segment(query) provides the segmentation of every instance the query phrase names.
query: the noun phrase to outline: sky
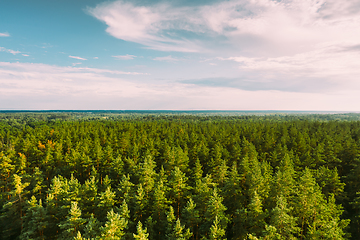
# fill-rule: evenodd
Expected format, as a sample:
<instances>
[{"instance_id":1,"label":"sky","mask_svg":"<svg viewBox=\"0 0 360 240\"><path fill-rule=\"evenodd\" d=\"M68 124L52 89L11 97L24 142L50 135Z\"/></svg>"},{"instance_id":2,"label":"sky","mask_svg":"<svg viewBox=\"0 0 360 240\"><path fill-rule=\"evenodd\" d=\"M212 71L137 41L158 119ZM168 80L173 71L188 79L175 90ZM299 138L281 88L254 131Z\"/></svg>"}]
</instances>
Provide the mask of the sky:
<instances>
[{"instance_id":1,"label":"sky","mask_svg":"<svg viewBox=\"0 0 360 240\"><path fill-rule=\"evenodd\" d=\"M5 0L0 2L0 110L65 110L70 109L151 110L288 110L311 111L360 111L360 0L354 0L152 0L111 1L89 0L63 0L59 1L39 0Z\"/></svg>"}]
</instances>

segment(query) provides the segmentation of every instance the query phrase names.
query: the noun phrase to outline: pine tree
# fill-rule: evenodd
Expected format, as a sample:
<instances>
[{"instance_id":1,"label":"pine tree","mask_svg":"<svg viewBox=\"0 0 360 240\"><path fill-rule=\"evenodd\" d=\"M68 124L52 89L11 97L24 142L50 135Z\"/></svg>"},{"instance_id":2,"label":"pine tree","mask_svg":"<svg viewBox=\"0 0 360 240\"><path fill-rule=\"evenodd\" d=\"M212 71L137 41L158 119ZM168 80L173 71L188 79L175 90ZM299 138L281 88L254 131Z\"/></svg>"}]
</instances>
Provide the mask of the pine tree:
<instances>
[{"instance_id":1,"label":"pine tree","mask_svg":"<svg viewBox=\"0 0 360 240\"><path fill-rule=\"evenodd\" d=\"M80 232L81 231L78 231L76 237L74 237L74 240L88 240L85 238L83 238Z\"/></svg>"},{"instance_id":2,"label":"pine tree","mask_svg":"<svg viewBox=\"0 0 360 240\"><path fill-rule=\"evenodd\" d=\"M175 166L179 168L182 172L184 172L188 169L189 158L186 152L180 147L169 147L165 150L164 157L164 167L167 173L169 173L173 170Z\"/></svg>"},{"instance_id":3,"label":"pine tree","mask_svg":"<svg viewBox=\"0 0 360 240\"><path fill-rule=\"evenodd\" d=\"M184 226L181 225L180 220L181 219L177 219L175 223L174 225L173 223L173 228L170 232L167 237L167 239L172 240L188 240L192 235L192 234L189 229L186 229L186 231L184 234Z\"/></svg>"},{"instance_id":4,"label":"pine tree","mask_svg":"<svg viewBox=\"0 0 360 240\"><path fill-rule=\"evenodd\" d=\"M156 174L155 170L156 164L153 158L153 157L148 155L144 158L144 162L140 164L140 167L138 175L139 175L139 183L141 183L143 187L145 192L146 198L148 198L150 192L153 188L155 183L155 178Z\"/></svg>"},{"instance_id":5,"label":"pine tree","mask_svg":"<svg viewBox=\"0 0 360 240\"><path fill-rule=\"evenodd\" d=\"M34 171L31 177L32 179L31 184L32 190L32 194L38 194L40 198L41 197L42 197L43 188L45 188L46 187L44 183L44 179L42 171L37 167L36 168L35 166Z\"/></svg>"},{"instance_id":6,"label":"pine tree","mask_svg":"<svg viewBox=\"0 0 360 240\"><path fill-rule=\"evenodd\" d=\"M206 221L201 227L204 232L204 229L207 234L217 218L217 228L220 228L226 230L228 219L225 212L226 208L223 204L223 197L221 197L218 193L216 187L213 191L212 195L207 203L207 208L205 214Z\"/></svg>"},{"instance_id":7,"label":"pine tree","mask_svg":"<svg viewBox=\"0 0 360 240\"><path fill-rule=\"evenodd\" d=\"M8 156L6 155L2 152L0 152L0 188L1 192L9 192L11 181L11 177L14 172L15 169L15 165L11 164L14 162L11 160L11 156Z\"/></svg>"},{"instance_id":8,"label":"pine tree","mask_svg":"<svg viewBox=\"0 0 360 240\"><path fill-rule=\"evenodd\" d=\"M130 176L128 175L123 175L118 186L119 197L119 201L125 201L129 204L132 203L134 195L134 186L135 186L130 180Z\"/></svg>"},{"instance_id":9,"label":"pine tree","mask_svg":"<svg viewBox=\"0 0 360 240\"><path fill-rule=\"evenodd\" d=\"M152 216L149 216L146 221L145 225L148 233L149 234L148 238L151 239L155 239L155 238L157 235L156 231L155 233L155 228L157 221L153 221ZM131 234L131 238L128 239L132 239L132 235Z\"/></svg>"},{"instance_id":10,"label":"pine tree","mask_svg":"<svg viewBox=\"0 0 360 240\"><path fill-rule=\"evenodd\" d=\"M176 215L178 219L180 216L180 207L181 209L183 203L184 195L186 196L187 192L190 188L187 184L188 179L182 171L177 167L176 167L172 170L170 179L169 184L171 191L170 190L171 195L171 199L172 199L176 206Z\"/></svg>"},{"instance_id":11,"label":"pine tree","mask_svg":"<svg viewBox=\"0 0 360 240\"><path fill-rule=\"evenodd\" d=\"M242 207L242 201L243 203L242 196L241 181L236 164L235 161L229 173L223 188L224 196L226 196L224 199L224 205L227 206L229 212L232 218L236 210Z\"/></svg>"},{"instance_id":12,"label":"pine tree","mask_svg":"<svg viewBox=\"0 0 360 240\"><path fill-rule=\"evenodd\" d=\"M88 219L86 224L85 225L83 230L84 234L84 238L90 239L94 239L98 236L100 235L100 224L96 218L95 219L94 214L91 214L90 218Z\"/></svg>"},{"instance_id":13,"label":"pine tree","mask_svg":"<svg viewBox=\"0 0 360 240\"><path fill-rule=\"evenodd\" d=\"M200 219L199 212L196 208L196 204L194 202L190 196L190 198L184 208L183 213L182 215L184 219L187 226L190 227L190 228L194 234L193 235L193 239L196 238L197 240L198 236L198 224L200 223Z\"/></svg>"},{"instance_id":14,"label":"pine tree","mask_svg":"<svg viewBox=\"0 0 360 240\"><path fill-rule=\"evenodd\" d=\"M282 195L286 198L291 196L290 195L294 193L295 183L294 176L295 178L295 172L294 168L293 163L289 154L285 154L283 159L281 160L279 168L276 173L274 177L273 190L272 188L274 197L277 195Z\"/></svg>"},{"instance_id":15,"label":"pine tree","mask_svg":"<svg viewBox=\"0 0 360 240\"><path fill-rule=\"evenodd\" d=\"M213 177L215 183L217 183L218 187L221 188L223 187L224 183L227 179L227 173L228 167L226 163L226 160L220 159L218 165L215 165L212 169L211 174Z\"/></svg>"},{"instance_id":16,"label":"pine tree","mask_svg":"<svg viewBox=\"0 0 360 240\"><path fill-rule=\"evenodd\" d=\"M146 227L145 229L142 228L142 224L139 220L137 227L137 234L133 234L133 236L135 239L136 240L148 240L148 239L149 233L148 235Z\"/></svg>"},{"instance_id":17,"label":"pine tree","mask_svg":"<svg viewBox=\"0 0 360 240\"><path fill-rule=\"evenodd\" d=\"M225 229L223 229L220 225L220 223L217 216L216 216L212 226L211 225L209 239L212 240L225 240L224 235L225 237Z\"/></svg>"},{"instance_id":18,"label":"pine tree","mask_svg":"<svg viewBox=\"0 0 360 240\"><path fill-rule=\"evenodd\" d=\"M99 200L99 202L97 206L97 214L98 218L102 223L105 219L106 213L110 212L112 210L115 203L116 194L112 191L111 186L108 186L106 190L104 192L100 193Z\"/></svg>"},{"instance_id":19,"label":"pine tree","mask_svg":"<svg viewBox=\"0 0 360 240\"><path fill-rule=\"evenodd\" d=\"M341 206L335 205L335 200L333 195L330 195L328 202L321 192L319 185L316 182L310 170L306 168L303 172L298 183L298 195L296 196L294 209L299 218L299 223L301 227L300 236L301 238L320 239L327 239L328 233L330 229L338 234L338 239L343 239L344 234L343 229L348 225L348 221L339 219L342 213Z\"/></svg>"},{"instance_id":20,"label":"pine tree","mask_svg":"<svg viewBox=\"0 0 360 240\"><path fill-rule=\"evenodd\" d=\"M60 236L60 239L67 239L76 237L77 233L77 232L82 230L83 225L86 221L85 219L81 218L81 211L79 207L77 202L71 202L71 207L68 214L67 219L59 224L59 228L63 231L62 232Z\"/></svg>"},{"instance_id":21,"label":"pine tree","mask_svg":"<svg viewBox=\"0 0 360 240\"><path fill-rule=\"evenodd\" d=\"M124 163L121 157L122 156L118 156L118 157L112 160L110 164L112 173L111 176L112 179L119 179L123 174Z\"/></svg>"},{"instance_id":22,"label":"pine tree","mask_svg":"<svg viewBox=\"0 0 360 240\"><path fill-rule=\"evenodd\" d=\"M261 200L259 196L256 191L255 191L251 197L250 202L247 206L240 209L236 212L236 218L234 219L235 225L235 239L243 239L250 234L252 236L261 237L263 232L265 228L265 219L268 213L263 211L263 205Z\"/></svg>"},{"instance_id":23,"label":"pine tree","mask_svg":"<svg viewBox=\"0 0 360 240\"><path fill-rule=\"evenodd\" d=\"M195 165L192 172L192 182L195 183L196 183L196 182L201 180L203 176L203 173L202 166L199 159L197 158L195 162Z\"/></svg>"},{"instance_id":24,"label":"pine tree","mask_svg":"<svg viewBox=\"0 0 360 240\"><path fill-rule=\"evenodd\" d=\"M125 220L127 223L124 229L125 234L123 238L124 239L132 239L132 234L130 234L127 230L135 224L130 220L130 211L127 204L125 200L124 200L122 204L118 210L117 210L121 218Z\"/></svg>"},{"instance_id":25,"label":"pine tree","mask_svg":"<svg viewBox=\"0 0 360 240\"><path fill-rule=\"evenodd\" d=\"M9 193L9 200L2 206L1 217L1 224L5 230L2 234L6 240L6 236L11 239L18 235L22 232L24 225L23 218L25 214L26 200L26 196L28 192L24 189L29 186L29 182L23 182L21 176L14 174L13 176L12 189Z\"/></svg>"},{"instance_id":26,"label":"pine tree","mask_svg":"<svg viewBox=\"0 0 360 240\"><path fill-rule=\"evenodd\" d=\"M111 211L107 213L107 220L105 224L105 226L100 228L101 234L101 239L114 239L121 240L124 235L124 229L126 228L128 221L124 218L120 216L120 214L115 213L112 209Z\"/></svg>"},{"instance_id":27,"label":"pine tree","mask_svg":"<svg viewBox=\"0 0 360 240\"><path fill-rule=\"evenodd\" d=\"M153 215L153 219L157 221L157 223L155 227L156 233L158 233L158 237L163 236L165 233L164 228L165 230L167 222L166 217L166 212L169 207L169 205L168 207L169 201L166 196L166 186L163 185L162 181L161 181L156 184L153 196L153 210L152 208Z\"/></svg>"},{"instance_id":28,"label":"pine tree","mask_svg":"<svg viewBox=\"0 0 360 240\"><path fill-rule=\"evenodd\" d=\"M143 220L144 214L146 215L145 208L147 205L147 201L149 200L145 198L145 193L143 189L141 182L138 186L137 192L135 196L135 219L139 221Z\"/></svg>"},{"instance_id":29,"label":"pine tree","mask_svg":"<svg viewBox=\"0 0 360 240\"><path fill-rule=\"evenodd\" d=\"M26 214L24 220L24 227L19 238L22 240L29 239L39 240L43 240L45 239L45 235L44 231L45 231L48 224L48 218L46 210L42 205L42 203L41 198L38 203L36 199L33 195L31 199L32 200L27 201L27 207Z\"/></svg>"},{"instance_id":30,"label":"pine tree","mask_svg":"<svg viewBox=\"0 0 360 240\"><path fill-rule=\"evenodd\" d=\"M290 215L292 211L292 207L288 207L288 205L285 197L281 195L280 194L277 198L277 203L276 207L272 210L271 215L270 225L274 227L275 227L278 236L282 239L290 239L288 240L296 239L294 235L298 235L297 234L300 230L296 223L297 219L297 218Z\"/></svg>"},{"instance_id":31,"label":"pine tree","mask_svg":"<svg viewBox=\"0 0 360 240\"><path fill-rule=\"evenodd\" d=\"M64 207L65 203L64 204L64 199L67 189L68 189L67 182L63 177L59 176L58 177L54 177L52 180L52 185L51 183L50 188L48 191L46 201L46 208L50 219L49 222L48 230L51 232L55 233L59 232L59 228L58 225L61 221L65 220L68 213L68 209ZM66 202L66 206L68 206L69 202Z\"/></svg>"},{"instance_id":32,"label":"pine tree","mask_svg":"<svg viewBox=\"0 0 360 240\"><path fill-rule=\"evenodd\" d=\"M98 192L97 181L95 177L96 176L91 175L89 179L87 179L83 185L82 184L81 189L79 193L79 196L81 200L79 203L80 208L81 207L83 214L84 218L89 218L91 214L95 214L95 207L98 203L99 198L98 196Z\"/></svg>"}]
</instances>

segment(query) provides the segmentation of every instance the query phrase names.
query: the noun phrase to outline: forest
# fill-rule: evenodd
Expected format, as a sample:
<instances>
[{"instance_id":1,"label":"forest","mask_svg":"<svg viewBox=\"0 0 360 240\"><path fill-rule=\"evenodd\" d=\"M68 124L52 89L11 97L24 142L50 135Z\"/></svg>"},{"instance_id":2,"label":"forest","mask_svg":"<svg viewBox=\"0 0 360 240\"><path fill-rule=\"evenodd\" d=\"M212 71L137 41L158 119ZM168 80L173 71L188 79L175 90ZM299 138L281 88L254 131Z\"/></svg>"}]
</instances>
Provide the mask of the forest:
<instances>
[{"instance_id":1,"label":"forest","mask_svg":"<svg viewBox=\"0 0 360 240\"><path fill-rule=\"evenodd\" d=\"M258 114L178 113L44 112L31 113L21 112L1 112L0 117L0 240L16 239L70 239L83 240L98 239L155 240L201 240L248 239L252 240L307 239L359 239L360 233L360 114Z\"/></svg>"}]
</instances>

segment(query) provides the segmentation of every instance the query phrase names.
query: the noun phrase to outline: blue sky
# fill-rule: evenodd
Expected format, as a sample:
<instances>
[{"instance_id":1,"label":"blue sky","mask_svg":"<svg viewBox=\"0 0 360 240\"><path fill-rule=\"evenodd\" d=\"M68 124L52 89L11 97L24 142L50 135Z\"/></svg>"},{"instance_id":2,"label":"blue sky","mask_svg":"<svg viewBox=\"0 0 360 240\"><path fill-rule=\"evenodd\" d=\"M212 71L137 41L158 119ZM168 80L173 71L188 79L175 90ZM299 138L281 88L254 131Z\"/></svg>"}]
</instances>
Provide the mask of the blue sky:
<instances>
[{"instance_id":1,"label":"blue sky","mask_svg":"<svg viewBox=\"0 0 360 240\"><path fill-rule=\"evenodd\" d=\"M186 110L207 109L230 110L313 110L336 111L360 111L360 2L356 0L285 0L137 1L64 0L60 1L29 0L13 0L0 2L0 109L163 109Z\"/></svg>"}]
</instances>

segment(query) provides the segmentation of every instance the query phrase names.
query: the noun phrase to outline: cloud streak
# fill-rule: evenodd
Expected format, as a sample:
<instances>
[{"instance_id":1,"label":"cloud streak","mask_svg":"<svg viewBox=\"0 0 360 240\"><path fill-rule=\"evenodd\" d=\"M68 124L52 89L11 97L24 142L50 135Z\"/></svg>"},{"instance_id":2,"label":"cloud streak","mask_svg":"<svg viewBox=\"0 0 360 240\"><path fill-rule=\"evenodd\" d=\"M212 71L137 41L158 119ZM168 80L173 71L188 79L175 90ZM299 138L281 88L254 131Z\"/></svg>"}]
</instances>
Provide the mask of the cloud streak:
<instances>
[{"instance_id":1,"label":"cloud streak","mask_svg":"<svg viewBox=\"0 0 360 240\"><path fill-rule=\"evenodd\" d=\"M122 94L130 94L136 89L136 85L127 80L120 78L119 75L140 75L144 73L116 71L105 69L101 69L82 67L65 67L53 66L45 64L19 63L0 62L0 90L3 94L16 93L14 94L26 93L30 95L34 93L39 93L44 95L53 94L66 94L89 93L93 92L98 93L104 93L112 94L116 92L122 92Z\"/></svg>"},{"instance_id":2,"label":"cloud streak","mask_svg":"<svg viewBox=\"0 0 360 240\"><path fill-rule=\"evenodd\" d=\"M131 60L135 58L137 56L133 55L125 54L127 55L123 55L111 56L113 57L120 60Z\"/></svg>"},{"instance_id":3,"label":"cloud streak","mask_svg":"<svg viewBox=\"0 0 360 240\"><path fill-rule=\"evenodd\" d=\"M5 33L1 33L0 31L0 37L10 37L10 34L6 32Z\"/></svg>"},{"instance_id":4,"label":"cloud streak","mask_svg":"<svg viewBox=\"0 0 360 240\"><path fill-rule=\"evenodd\" d=\"M81 60L88 60L86 59L81 57L75 56L73 56L69 55L69 59L70 58Z\"/></svg>"},{"instance_id":5,"label":"cloud streak","mask_svg":"<svg viewBox=\"0 0 360 240\"><path fill-rule=\"evenodd\" d=\"M169 56L159 57L154 58L153 60L158 61L173 62L179 61L179 59L175 58L170 55Z\"/></svg>"},{"instance_id":6,"label":"cloud streak","mask_svg":"<svg viewBox=\"0 0 360 240\"><path fill-rule=\"evenodd\" d=\"M22 53L20 51L16 51L11 49L3 48L5 47L0 47L0 52L5 52L10 53L14 55Z\"/></svg>"}]
</instances>

